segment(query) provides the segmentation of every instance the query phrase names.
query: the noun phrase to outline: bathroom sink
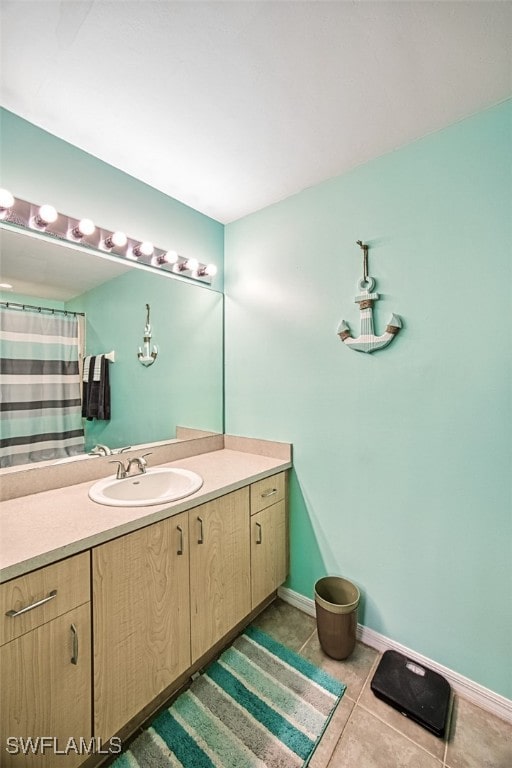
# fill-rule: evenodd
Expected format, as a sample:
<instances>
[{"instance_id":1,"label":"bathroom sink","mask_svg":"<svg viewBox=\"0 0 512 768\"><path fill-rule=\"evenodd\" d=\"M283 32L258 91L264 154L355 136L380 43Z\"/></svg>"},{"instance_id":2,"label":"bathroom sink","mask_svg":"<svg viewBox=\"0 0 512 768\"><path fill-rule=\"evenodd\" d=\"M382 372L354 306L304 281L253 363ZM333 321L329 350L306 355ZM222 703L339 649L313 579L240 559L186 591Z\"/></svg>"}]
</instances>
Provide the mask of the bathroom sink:
<instances>
[{"instance_id":1,"label":"bathroom sink","mask_svg":"<svg viewBox=\"0 0 512 768\"><path fill-rule=\"evenodd\" d=\"M131 507L148 506L166 503L187 497L199 489L203 483L202 477L196 473L185 469L177 468L156 468L147 469L145 473L131 476L120 480L113 476L98 481L89 490L89 497L94 501L103 505Z\"/></svg>"}]
</instances>

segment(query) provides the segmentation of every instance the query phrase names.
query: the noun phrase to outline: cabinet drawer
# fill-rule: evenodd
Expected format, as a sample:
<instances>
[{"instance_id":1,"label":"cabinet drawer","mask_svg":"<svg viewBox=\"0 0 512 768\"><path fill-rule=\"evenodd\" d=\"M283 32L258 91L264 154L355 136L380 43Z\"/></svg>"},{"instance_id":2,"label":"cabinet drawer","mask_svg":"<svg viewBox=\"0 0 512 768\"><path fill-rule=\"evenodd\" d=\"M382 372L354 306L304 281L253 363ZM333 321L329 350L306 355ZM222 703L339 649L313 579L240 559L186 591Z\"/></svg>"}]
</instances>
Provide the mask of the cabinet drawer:
<instances>
[{"instance_id":1,"label":"cabinet drawer","mask_svg":"<svg viewBox=\"0 0 512 768\"><path fill-rule=\"evenodd\" d=\"M286 475L285 471L254 483L250 486L250 497L251 515L252 515L269 506L285 498Z\"/></svg>"},{"instance_id":2,"label":"cabinet drawer","mask_svg":"<svg viewBox=\"0 0 512 768\"><path fill-rule=\"evenodd\" d=\"M90 600L90 557L87 551L0 585L0 646L49 621L77 606Z\"/></svg>"}]
</instances>

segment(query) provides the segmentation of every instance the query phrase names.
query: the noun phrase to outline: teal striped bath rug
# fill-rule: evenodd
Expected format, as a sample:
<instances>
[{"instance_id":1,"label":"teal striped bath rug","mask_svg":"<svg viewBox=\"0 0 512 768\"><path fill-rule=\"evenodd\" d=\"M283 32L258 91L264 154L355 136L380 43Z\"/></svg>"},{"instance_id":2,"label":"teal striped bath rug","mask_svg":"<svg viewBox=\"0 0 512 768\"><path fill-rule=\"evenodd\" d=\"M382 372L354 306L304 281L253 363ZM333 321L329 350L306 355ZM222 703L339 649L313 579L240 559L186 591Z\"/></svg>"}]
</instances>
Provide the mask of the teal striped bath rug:
<instances>
[{"instance_id":1,"label":"teal striped bath rug","mask_svg":"<svg viewBox=\"0 0 512 768\"><path fill-rule=\"evenodd\" d=\"M135 739L113 764L112 768L260 768L301 768L307 765L317 744L345 690L345 685L254 627L249 627L169 708L161 712L144 732Z\"/></svg>"}]
</instances>

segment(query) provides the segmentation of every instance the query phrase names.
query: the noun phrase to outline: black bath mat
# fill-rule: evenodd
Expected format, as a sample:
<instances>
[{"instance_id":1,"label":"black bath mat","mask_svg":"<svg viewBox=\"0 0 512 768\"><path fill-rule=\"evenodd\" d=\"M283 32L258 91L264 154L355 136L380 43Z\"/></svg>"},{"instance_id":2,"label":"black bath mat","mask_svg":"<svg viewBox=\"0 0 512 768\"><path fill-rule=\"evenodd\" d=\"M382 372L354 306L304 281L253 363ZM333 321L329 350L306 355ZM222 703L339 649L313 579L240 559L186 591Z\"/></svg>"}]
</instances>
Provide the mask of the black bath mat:
<instances>
[{"instance_id":1,"label":"black bath mat","mask_svg":"<svg viewBox=\"0 0 512 768\"><path fill-rule=\"evenodd\" d=\"M389 650L384 653L371 682L371 689L376 696L439 737L444 737L449 709L451 691L449 683L439 674L419 664L396 651Z\"/></svg>"}]
</instances>

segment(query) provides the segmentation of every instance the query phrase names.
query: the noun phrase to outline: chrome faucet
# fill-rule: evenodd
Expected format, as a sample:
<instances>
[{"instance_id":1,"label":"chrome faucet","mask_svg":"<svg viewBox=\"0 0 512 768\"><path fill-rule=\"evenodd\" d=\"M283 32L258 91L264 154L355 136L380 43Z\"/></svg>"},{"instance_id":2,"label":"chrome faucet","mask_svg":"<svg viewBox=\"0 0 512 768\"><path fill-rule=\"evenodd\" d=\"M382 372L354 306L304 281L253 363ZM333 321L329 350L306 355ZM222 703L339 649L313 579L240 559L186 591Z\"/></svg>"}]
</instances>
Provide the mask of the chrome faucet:
<instances>
[{"instance_id":1,"label":"chrome faucet","mask_svg":"<svg viewBox=\"0 0 512 768\"><path fill-rule=\"evenodd\" d=\"M126 474L128 475L130 474L132 465L136 465L139 470L139 474L146 474L147 462L145 457L151 455L151 451L139 457L136 457L129 459L126 469Z\"/></svg>"},{"instance_id":2,"label":"chrome faucet","mask_svg":"<svg viewBox=\"0 0 512 768\"><path fill-rule=\"evenodd\" d=\"M116 477L118 479L124 479L130 476L132 466L135 465L139 468L139 472L136 474L143 474L146 472L147 462L145 457L151 455L151 451L139 457L134 457L128 460L126 465L120 460L113 460L108 463L114 463L118 465Z\"/></svg>"},{"instance_id":3,"label":"chrome faucet","mask_svg":"<svg viewBox=\"0 0 512 768\"><path fill-rule=\"evenodd\" d=\"M111 455L112 455L112 451L107 445L99 444L98 444L90 451L90 455L106 456Z\"/></svg>"},{"instance_id":4,"label":"chrome faucet","mask_svg":"<svg viewBox=\"0 0 512 768\"><path fill-rule=\"evenodd\" d=\"M106 445L102 444L98 444L90 451L89 455L107 456L122 453L126 451L131 449L131 446L126 446L121 448L111 449Z\"/></svg>"}]
</instances>

